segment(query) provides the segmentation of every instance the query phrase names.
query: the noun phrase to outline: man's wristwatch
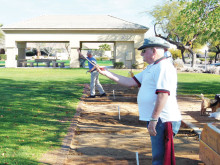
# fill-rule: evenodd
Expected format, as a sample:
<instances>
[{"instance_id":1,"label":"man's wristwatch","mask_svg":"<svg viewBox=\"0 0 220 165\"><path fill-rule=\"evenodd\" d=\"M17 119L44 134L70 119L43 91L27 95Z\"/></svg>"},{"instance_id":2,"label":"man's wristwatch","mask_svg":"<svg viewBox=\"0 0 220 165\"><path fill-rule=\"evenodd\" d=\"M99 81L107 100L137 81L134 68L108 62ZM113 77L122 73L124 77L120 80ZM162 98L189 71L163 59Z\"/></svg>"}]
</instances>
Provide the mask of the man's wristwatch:
<instances>
[{"instance_id":1,"label":"man's wristwatch","mask_svg":"<svg viewBox=\"0 0 220 165\"><path fill-rule=\"evenodd\" d=\"M150 121L158 121L158 119L152 118L150 118Z\"/></svg>"}]
</instances>

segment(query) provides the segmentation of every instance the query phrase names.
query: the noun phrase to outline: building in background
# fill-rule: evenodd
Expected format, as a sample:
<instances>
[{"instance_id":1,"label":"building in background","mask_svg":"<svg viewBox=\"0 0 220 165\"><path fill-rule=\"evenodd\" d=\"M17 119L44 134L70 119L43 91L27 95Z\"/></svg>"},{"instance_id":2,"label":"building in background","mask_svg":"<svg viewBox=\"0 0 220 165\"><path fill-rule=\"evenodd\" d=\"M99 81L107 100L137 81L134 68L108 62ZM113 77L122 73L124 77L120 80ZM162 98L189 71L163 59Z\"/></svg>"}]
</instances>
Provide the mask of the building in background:
<instances>
[{"instance_id":1,"label":"building in background","mask_svg":"<svg viewBox=\"0 0 220 165\"><path fill-rule=\"evenodd\" d=\"M140 55L140 51L136 49L141 46L144 40L144 36L148 29L147 27L120 19L112 16L106 15L46 15L38 17L25 21L1 27L5 34L5 44L7 59L5 65L7 67L17 67L19 60L25 59L26 54L25 52L27 43L31 43L35 42L40 43L60 43L69 44L70 68L79 68L79 56L76 48L82 48L84 43L114 43L113 54L113 58L114 62L123 62L126 68L131 68L133 64L142 63L142 59ZM18 55L18 59L16 59L16 55Z\"/></svg>"}]
</instances>

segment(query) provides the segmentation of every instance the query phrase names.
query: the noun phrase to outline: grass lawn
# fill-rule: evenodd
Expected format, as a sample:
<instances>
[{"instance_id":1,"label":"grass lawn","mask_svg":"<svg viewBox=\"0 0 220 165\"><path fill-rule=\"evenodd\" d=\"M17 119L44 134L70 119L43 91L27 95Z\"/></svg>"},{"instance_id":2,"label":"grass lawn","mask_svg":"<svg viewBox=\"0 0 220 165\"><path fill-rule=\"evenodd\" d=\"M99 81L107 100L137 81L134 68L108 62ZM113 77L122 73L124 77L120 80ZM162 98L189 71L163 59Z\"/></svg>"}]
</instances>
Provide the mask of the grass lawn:
<instances>
[{"instance_id":1,"label":"grass lawn","mask_svg":"<svg viewBox=\"0 0 220 165\"><path fill-rule=\"evenodd\" d=\"M69 69L25 68L19 68L15 69L9 68L0 68L0 90L1 94L0 107L0 164L17 164L21 165L26 164L38 164L38 160L42 154L50 150L58 149L61 145L62 139L65 135L75 111L77 105L82 94L83 89L82 84L88 83L90 80L90 75L86 73L87 69ZM198 94L202 93L207 97L214 97L215 93L220 93L220 75L202 74L180 73L178 75L178 94ZM114 70L115 73L126 76L128 75L128 70ZM113 82L102 76L100 76L101 83L113 83Z\"/></svg>"},{"instance_id":2,"label":"grass lawn","mask_svg":"<svg viewBox=\"0 0 220 165\"><path fill-rule=\"evenodd\" d=\"M179 73L178 76L178 85L177 94L190 95L200 95L202 92L206 98L207 97L211 99L214 99L215 95L220 93L220 75L211 74L197 73Z\"/></svg>"},{"instance_id":3,"label":"grass lawn","mask_svg":"<svg viewBox=\"0 0 220 165\"><path fill-rule=\"evenodd\" d=\"M0 61L0 67L5 67L5 61Z\"/></svg>"},{"instance_id":4,"label":"grass lawn","mask_svg":"<svg viewBox=\"0 0 220 165\"><path fill-rule=\"evenodd\" d=\"M35 68L20 68L16 69L6 68L2 68L0 71L0 91L1 95L0 104L0 164L17 164L21 165L30 164L38 164L38 160L43 153L60 147L62 139L65 135L70 124L69 120L73 117L78 101L82 94L83 88L80 84L84 84L90 82L90 75L86 73L87 69L57 69ZM102 77L102 83L109 83L109 79ZM124 75L128 75L126 71Z\"/></svg>"}]
</instances>

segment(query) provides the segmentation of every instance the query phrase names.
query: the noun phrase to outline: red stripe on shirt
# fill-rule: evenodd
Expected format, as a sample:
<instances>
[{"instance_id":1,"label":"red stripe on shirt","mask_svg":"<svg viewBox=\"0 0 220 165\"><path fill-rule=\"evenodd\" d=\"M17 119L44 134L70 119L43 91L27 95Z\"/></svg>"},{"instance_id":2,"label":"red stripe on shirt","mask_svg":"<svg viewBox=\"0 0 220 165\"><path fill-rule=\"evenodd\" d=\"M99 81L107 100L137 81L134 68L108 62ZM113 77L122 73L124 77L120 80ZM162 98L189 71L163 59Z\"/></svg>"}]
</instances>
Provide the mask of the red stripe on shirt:
<instances>
[{"instance_id":1,"label":"red stripe on shirt","mask_svg":"<svg viewBox=\"0 0 220 165\"><path fill-rule=\"evenodd\" d=\"M141 88L141 83L139 82L135 76L133 77L132 77L137 84L139 88L140 86Z\"/></svg>"},{"instance_id":2,"label":"red stripe on shirt","mask_svg":"<svg viewBox=\"0 0 220 165\"><path fill-rule=\"evenodd\" d=\"M168 95L170 95L170 91L169 90L161 89L157 89L155 93L157 94L160 93L168 93Z\"/></svg>"}]
</instances>

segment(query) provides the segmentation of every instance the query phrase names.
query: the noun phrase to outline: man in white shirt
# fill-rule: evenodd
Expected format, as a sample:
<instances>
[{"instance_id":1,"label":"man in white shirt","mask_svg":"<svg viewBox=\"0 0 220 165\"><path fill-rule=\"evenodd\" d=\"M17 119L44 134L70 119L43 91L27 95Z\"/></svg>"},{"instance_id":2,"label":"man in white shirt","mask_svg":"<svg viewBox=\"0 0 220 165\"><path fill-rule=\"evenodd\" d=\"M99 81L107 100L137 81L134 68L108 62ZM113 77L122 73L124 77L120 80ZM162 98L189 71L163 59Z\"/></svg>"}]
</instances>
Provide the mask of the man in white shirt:
<instances>
[{"instance_id":1,"label":"man in white shirt","mask_svg":"<svg viewBox=\"0 0 220 165\"><path fill-rule=\"evenodd\" d=\"M131 78L126 77L115 74L106 70L102 71L97 67L98 71L103 75L111 79L121 85L128 86L128 87L139 86L140 88L137 99L138 100L139 114L139 119L147 122L148 131L151 137L152 151L152 165L162 165L167 159L167 150L165 147L167 144L164 139L167 132L169 132L167 125L174 131L170 131L175 134L178 132L181 122L181 116L180 112L178 108L176 97L177 79L177 75L176 70L172 64L168 60L164 55L164 48L169 48L169 44L164 40L160 38L156 37L151 38L145 39L143 45L137 49L142 51L141 56L143 57L143 61L147 62L149 64L145 70ZM169 140L173 140L171 135ZM175 162L175 156L174 159Z\"/></svg>"}]
</instances>

